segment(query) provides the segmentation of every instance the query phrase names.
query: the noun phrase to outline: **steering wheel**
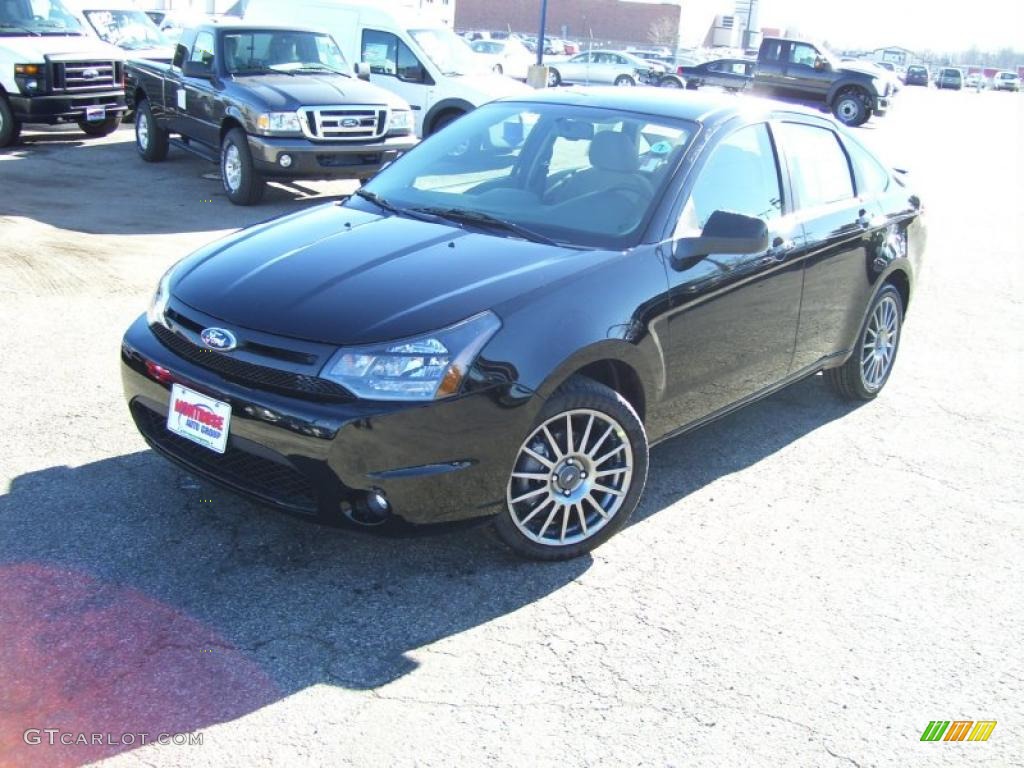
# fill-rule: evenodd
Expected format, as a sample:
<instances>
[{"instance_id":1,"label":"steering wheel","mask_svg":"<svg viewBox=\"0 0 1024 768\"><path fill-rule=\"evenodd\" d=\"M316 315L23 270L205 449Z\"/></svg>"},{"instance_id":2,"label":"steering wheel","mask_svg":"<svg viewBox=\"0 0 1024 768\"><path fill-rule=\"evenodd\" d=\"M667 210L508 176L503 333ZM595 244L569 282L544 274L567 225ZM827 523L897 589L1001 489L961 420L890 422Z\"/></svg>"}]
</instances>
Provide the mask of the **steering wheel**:
<instances>
[{"instance_id":1,"label":"steering wheel","mask_svg":"<svg viewBox=\"0 0 1024 768\"><path fill-rule=\"evenodd\" d=\"M635 196L636 201L642 203L649 201L653 196L653 189L647 180L639 177L625 177L622 182L609 187L608 191L612 193L622 193Z\"/></svg>"}]
</instances>

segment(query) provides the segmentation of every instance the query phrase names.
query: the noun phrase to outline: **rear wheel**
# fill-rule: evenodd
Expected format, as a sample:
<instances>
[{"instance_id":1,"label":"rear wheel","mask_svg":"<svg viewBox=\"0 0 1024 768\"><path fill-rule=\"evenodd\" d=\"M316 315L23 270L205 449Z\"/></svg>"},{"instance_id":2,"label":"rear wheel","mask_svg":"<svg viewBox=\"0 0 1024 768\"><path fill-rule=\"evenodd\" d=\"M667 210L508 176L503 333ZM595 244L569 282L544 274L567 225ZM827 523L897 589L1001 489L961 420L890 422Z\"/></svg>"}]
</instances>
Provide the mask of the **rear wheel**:
<instances>
[{"instance_id":1,"label":"rear wheel","mask_svg":"<svg viewBox=\"0 0 1024 768\"><path fill-rule=\"evenodd\" d=\"M563 560L581 555L600 545L625 525L637 505L645 484L648 465L648 448L645 430L633 407L617 392L586 377L573 377L547 401L536 426L522 444L508 480L505 510L497 516L496 525L500 537L521 556L542 560Z\"/></svg>"},{"instance_id":2,"label":"rear wheel","mask_svg":"<svg viewBox=\"0 0 1024 768\"><path fill-rule=\"evenodd\" d=\"M495 74L502 75L503 73L503 68L501 64L500 63L496 63L493 67L492 69Z\"/></svg>"},{"instance_id":3,"label":"rear wheel","mask_svg":"<svg viewBox=\"0 0 1024 768\"><path fill-rule=\"evenodd\" d=\"M224 188L231 202L238 205L252 205L258 203L264 195L266 183L256 170L245 133L240 128L234 128L228 132L223 141L221 155L221 175Z\"/></svg>"},{"instance_id":4,"label":"rear wheel","mask_svg":"<svg viewBox=\"0 0 1024 768\"><path fill-rule=\"evenodd\" d=\"M14 144L18 140L21 129L21 124L15 117L13 112L7 100L4 96L0 95L0 149Z\"/></svg>"},{"instance_id":5,"label":"rear wheel","mask_svg":"<svg viewBox=\"0 0 1024 768\"><path fill-rule=\"evenodd\" d=\"M620 75L614 80L614 85L620 87L632 87L636 85L636 81L631 76L625 75Z\"/></svg>"},{"instance_id":6,"label":"rear wheel","mask_svg":"<svg viewBox=\"0 0 1024 768\"><path fill-rule=\"evenodd\" d=\"M844 399L865 401L874 399L885 385L892 371L900 341L904 310L901 294L893 285L887 284L874 298L854 352L843 366L825 371L826 382Z\"/></svg>"},{"instance_id":7,"label":"rear wheel","mask_svg":"<svg viewBox=\"0 0 1024 768\"><path fill-rule=\"evenodd\" d=\"M169 146L169 135L167 131L159 126L152 113L148 100L142 100L137 106L135 124L136 146L141 157L148 162L159 162L165 160L168 154Z\"/></svg>"},{"instance_id":8,"label":"rear wheel","mask_svg":"<svg viewBox=\"0 0 1024 768\"><path fill-rule=\"evenodd\" d=\"M659 87L679 89L683 87L681 83L677 78L671 76L667 76L662 78L659 83Z\"/></svg>"},{"instance_id":9,"label":"rear wheel","mask_svg":"<svg viewBox=\"0 0 1024 768\"><path fill-rule=\"evenodd\" d=\"M560 85L562 81L561 76L558 70L550 67L548 74L547 81L547 87L556 87Z\"/></svg>"},{"instance_id":10,"label":"rear wheel","mask_svg":"<svg viewBox=\"0 0 1024 768\"><path fill-rule=\"evenodd\" d=\"M79 128L87 135L91 137L103 137L111 134L117 130L121 122L121 115L114 115L103 120L95 122L83 121L78 122Z\"/></svg>"},{"instance_id":11,"label":"rear wheel","mask_svg":"<svg viewBox=\"0 0 1024 768\"><path fill-rule=\"evenodd\" d=\"M853 88L848 88L838 94L833 105L833 112L836 118L846 125L852 127L861 125L868 120L869 114L867 103L867 96L863 91Z\"/></svg>"}]
</instances>

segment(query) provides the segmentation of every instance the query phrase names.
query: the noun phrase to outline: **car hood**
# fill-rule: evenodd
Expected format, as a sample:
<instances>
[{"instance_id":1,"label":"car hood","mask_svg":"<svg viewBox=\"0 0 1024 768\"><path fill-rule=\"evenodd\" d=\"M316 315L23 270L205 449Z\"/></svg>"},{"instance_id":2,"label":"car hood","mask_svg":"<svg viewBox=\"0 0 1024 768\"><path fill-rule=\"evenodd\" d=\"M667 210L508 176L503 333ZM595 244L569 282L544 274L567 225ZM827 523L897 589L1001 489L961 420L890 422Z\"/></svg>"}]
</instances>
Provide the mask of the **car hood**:
<instances>
[{"instance_id":1,"label":"car hood","mask_svg":"<svg viewBox=\"0 0 1024 768\"><path fill-rule=\"evenodd\" d=\"M260 75L236 77L233 83L245 89L269 111L292 111L304 106L359 104L386 104L394 108L408 109L408 104L398 97L382 88L354 77L328 74L320 75L307 74L295 75L282 74L278 75Z\"/></svg>"},{"instance_id":2,"label":"car hood","mask_svg":"<svg viewBox=\"0 0 1024 768\"><path fill-rule=\"evenodd\" d=\"M535 291L548 290L622 254L557 247L396 216L381 216L332 203L243 231L194 254L175 271L171 285L172 296L197 310L236 327L342 346L400 339L451 325L487 309L516 308Z\"/></svg>"},{"instance_id":3,"label":"car hood","mask_svg":"<svg viewBox=\"0 0 1024 768\"><path fill-rule=\"evenodd\" d=\"M0 51L4 51L16 61L27 62L41 62L47 59L60 60L69 60L77 58L87 60L94 59L121 60L125 58L123 51L89 36L57 36L45 35L40 37L0 37Z\"/></svg>"},{"instance_id":4,"label":"car hood","mask_svg":"<svg viewBox=\"0 0 1024 768\"><path fill-rule=\"evenodd\" d=\"M123 49L129 60L139 60L154 61L164 63L171 63L174 56L174 49L170 47L156 47L154 48L128 49Z\"/></svg>"},{"instance_id":5,"label":"car hood","mask_svg":"<svg viewBox=\"0 0 1024 768\"><path fill-rule=\"evenodd\" d=\"M851 73L884 80L889 73L887 71L867 65L860 65L845 63L838 70L843 73Z\"/></svg>"}]
</instances>

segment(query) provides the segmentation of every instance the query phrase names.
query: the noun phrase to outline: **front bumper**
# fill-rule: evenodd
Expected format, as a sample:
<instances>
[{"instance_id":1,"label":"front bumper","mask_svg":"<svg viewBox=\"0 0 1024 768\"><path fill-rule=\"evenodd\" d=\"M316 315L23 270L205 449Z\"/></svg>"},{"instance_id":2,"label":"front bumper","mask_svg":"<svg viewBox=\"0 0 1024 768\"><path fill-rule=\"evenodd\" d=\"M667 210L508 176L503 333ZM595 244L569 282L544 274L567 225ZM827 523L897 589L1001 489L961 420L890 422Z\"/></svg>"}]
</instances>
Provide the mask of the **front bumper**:
<instances>
[{"instance_id":1,"label":"front bumper","mask_svg":"<svg viewBox=\"0 0 1024 768\"><path fill-rule=\"evenodd\" d=\"M314 142L303 138L281 138L249 135L249 144L255 165L261 174L265 176L310 179L329 178L349 178L360 179L372 176L382 167L413 147L419 141L412 134L384 139L373 143ZM284 155L291 156L292 164L287 168L280 166L280 158Z\"/></svg>"},{"instance_id":2,"label":"front bumper","mask_svg":"<svg viewBox=\"0 0 1024 768\"><path fill-rule=\"evenodd\" d=\"M121 346L123 388L135 423L151 447L192 472L255 499L286 510L334 522L344 522L342 510L372 490L384 493L396 517L413 524L445 523L482 517L497 512L504 501L509 469L540 405L537 397L510 400L502 387L493 388L434 403L341 402L285 395L246 386L174 354L154 334L142 316L128 329ZM173 382L232 405L227 452L221 455L176 436L165 428Z\"/></svg>"},{"instance_id":3,"label":"front bumper","mask_svg":"<svg viewBox=\"0 0 1024 768\"><path fill-rule=\"evenodd\" d=\"M66 122L76 122L85 120L87 107L103 106L108 116L121 115L127 112L127 108L124 90L115 89L95 93L68 95L70 94L29 96L19 95L10 95L9 100L17 121L30 124L47 124L51 125Z\"/></svg>"}]
</instances>

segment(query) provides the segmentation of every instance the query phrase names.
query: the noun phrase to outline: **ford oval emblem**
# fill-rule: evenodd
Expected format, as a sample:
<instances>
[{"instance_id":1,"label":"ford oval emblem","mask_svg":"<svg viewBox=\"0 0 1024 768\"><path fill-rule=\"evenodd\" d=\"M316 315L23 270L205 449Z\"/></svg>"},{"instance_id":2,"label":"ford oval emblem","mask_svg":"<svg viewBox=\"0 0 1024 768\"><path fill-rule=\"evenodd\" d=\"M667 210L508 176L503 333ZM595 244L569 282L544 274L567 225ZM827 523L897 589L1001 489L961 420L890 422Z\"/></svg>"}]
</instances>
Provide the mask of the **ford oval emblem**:
<instances>
[{"instance_id":1,"label":"ford oval emblem","mask_svg":"<svg viewBox=\"0 0 1024 768\"><path fill-rule=\"evenodd\" d=\"M88 80L96 80L99 76L99 71L95 69L87 69L82 72L83 79Z\"/></svg>"},{"instance_id":2,"label":"ford oval emblem","mask_svg":"<svg viewBox=\"0 0 1024 768\"><path fill-rule=\"evenodd\" d=\"M349 129L358 127L360 125L360 121L355 118L346 118L341 121L341 127Z\"/></svg>"},{"instance_id":3,"label":"ford oval emblem","mask_svg":"<svg viewBox=\"0 0 1024 768\"><path fill-rule=\"evenodd\" d=\"M202 331L200 337L204 345L211 349L219 351L229 351L235 349L237 345L236 337L229 331L224 329L212 327Z\"/></svg>"}]
</instances>

